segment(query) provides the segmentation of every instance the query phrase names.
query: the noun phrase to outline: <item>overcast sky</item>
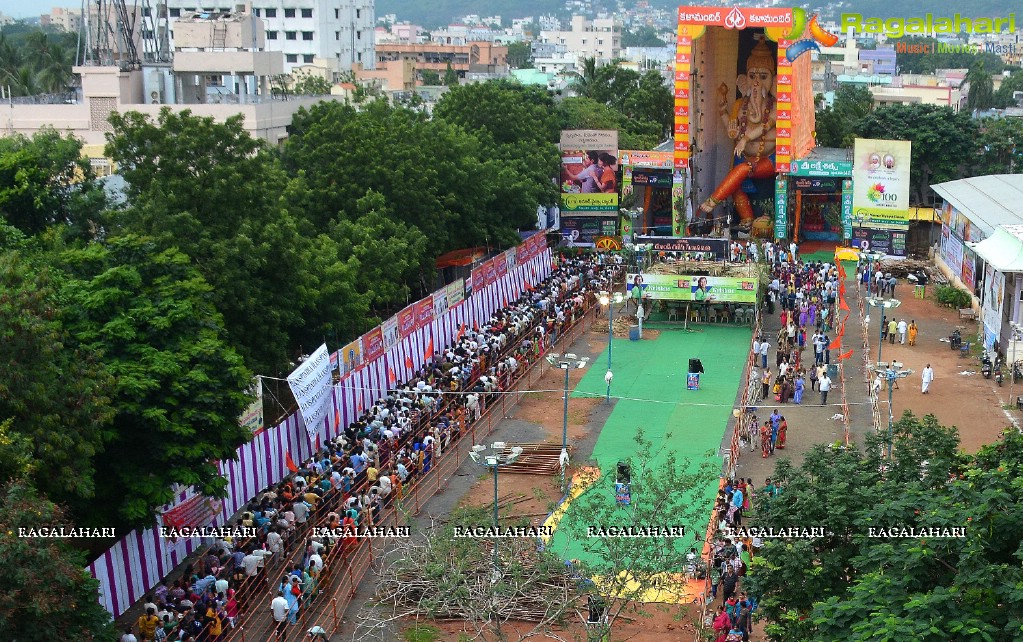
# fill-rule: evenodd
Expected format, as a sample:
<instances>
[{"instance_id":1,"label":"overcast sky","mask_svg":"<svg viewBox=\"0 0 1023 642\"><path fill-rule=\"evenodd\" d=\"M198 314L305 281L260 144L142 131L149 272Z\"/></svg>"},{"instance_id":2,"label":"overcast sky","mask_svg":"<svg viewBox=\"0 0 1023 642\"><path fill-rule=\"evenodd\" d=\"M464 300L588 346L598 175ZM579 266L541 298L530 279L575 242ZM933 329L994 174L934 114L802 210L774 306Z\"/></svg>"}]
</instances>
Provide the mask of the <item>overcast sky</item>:
<instances>
[{"instance_id":1,"label":"overcast sky","mask_svg":"<svg viewBox=\"0 0 1023 642\"><path fill-rule=\"evenodd\" d=\"M74 0L28 0L0 0L0 12L12 17L17 18L37 17L45 13L49 13L53 6L81 9L81 2L74 2Z\"/></svg>"}]
</instances>

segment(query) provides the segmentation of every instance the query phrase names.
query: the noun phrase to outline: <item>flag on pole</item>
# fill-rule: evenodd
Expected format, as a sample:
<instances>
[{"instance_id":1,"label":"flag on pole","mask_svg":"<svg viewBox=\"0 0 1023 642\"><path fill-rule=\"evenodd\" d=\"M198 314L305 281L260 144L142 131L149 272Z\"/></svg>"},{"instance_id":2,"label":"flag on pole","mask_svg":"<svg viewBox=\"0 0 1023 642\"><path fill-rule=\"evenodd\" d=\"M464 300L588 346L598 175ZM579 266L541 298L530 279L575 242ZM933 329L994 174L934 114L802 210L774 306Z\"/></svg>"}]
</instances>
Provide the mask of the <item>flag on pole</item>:
<instances>
[{"instance_id":1,"label":"flag on pole","mask_svg":"<svg viewBox=\"0 0 1023 642\"><path fill-rule=\"evenodd\" d=\"M854 351L851 348L850 350L846 352L839 355L838 358L839 361L844 360L850 358L853 354Z\"/></svg>"},{"instance_id":2,"label":"flag on pole","mask_svg":"<svg viewBox=\"0 0 1023 642\"><path fill-rule=\"evenodd\" d=\"M462 323L459 328L459 330L457 334L457 340L461 340L465 333L467 329L467 325L464 323Z\"/></svg>"},{"instance_id":3,"label":"flag on pole","mask_svg":"<svg viewBox=\"0 0 1023 642\"><path fill-rule=\"evenodd\" d=\"M424 355L424 361L429 361L432 357L434 350L434 344L432 336L428 342Z\"/></svg>"},{"instance_id":4,"label":"flag on pole","mask_svg":"<svg viewBox=\"0 0 1023 642\"><path fill-rule=\"evenodd\" d=\"M285 460L286 466L291 473L295 473L298 472L298 468L291 456L289 451L285 451Z\"/></svg>"},{"instance_id":5,"label":"flag on pole","mask_svg":"<svg viewBox=\"0 0 1023 642\"><path fill-rule=\"evenodd\" d=\"M407 356L404 363L405 367L410 370L414 369L414 363L411 357L412 356Z\"/></svg>"},{"instance_id":6,"label":"flag on pole","mask_svg":"<svg viewBox=\"0 0 1023 642\"><path fill-rule=\"evenodd\" d=\"M387 374L388 378L388 382L390 386L395 386L397 379L396 374L392 368L388 367Z\"/></svg>"}]
</instances>

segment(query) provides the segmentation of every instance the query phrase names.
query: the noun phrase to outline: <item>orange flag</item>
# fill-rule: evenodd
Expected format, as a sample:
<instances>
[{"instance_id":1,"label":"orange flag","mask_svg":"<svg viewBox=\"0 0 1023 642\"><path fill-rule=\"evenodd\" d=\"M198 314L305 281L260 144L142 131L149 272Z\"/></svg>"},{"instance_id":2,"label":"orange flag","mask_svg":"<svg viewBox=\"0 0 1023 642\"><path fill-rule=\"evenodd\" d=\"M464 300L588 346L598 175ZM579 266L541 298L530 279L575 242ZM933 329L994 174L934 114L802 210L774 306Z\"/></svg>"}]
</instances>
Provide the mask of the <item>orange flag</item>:
<instances>
[{"instance_id":1,"label":"orange flag","mask_svg":"<svg viewBox=\"0 0 1023 642\"><path fill-rule=\"evenodd\" d=\"M844 296L842 296L839 300L839 306L840 310L849 311L850 311L850 309L847 304Z\"/></svg>"},{"instance_id":2,"label":"orange flag","mask_svg":"<svg viewBox=\"0 0 1023 642\"><path fill-rule=\"evenodd\" d=\"M432 357L434 350L434 342L431 336L427 345L424 356L424 361L428 361Z\"/></svg>"},{"instance_id":3,"label":"orange flag","mask_svg":"<svg viewBox=\"0 0 1023 642\"><path fill-rule=\"evenodd\" d=\"M285 456L285 460L286 466L290 472L295 473L298 471L298 467L294 462L289 452L286 451Z\"/></svg>"},{"instance_id":4,"label":"orange flag","mask_svg":"<svg viewBox=\"0 0 1023 642\"><path fill-rule=\"evenodd\" d=\"M392 368L388 367L388 373L387 371L389 385L394 386L396 383L397 378L395 373Z\"/></svg>"},{"instance_id":5,"label":"orange flag","mask_svg":"<svg viewBox=\"0 0 1023 642\"><path fill-rule=\"evenodd\" d=\"M836 350L841 349L841 336L839 336L833 340L829 346L829 349Z\"/></svg>"},{"instance_id":6,"label":"orange flag","mask_svg":"<svg viewBox=\"0 0 1023 642\"><path fill-rule=\"evenodd\" d=\"M414 369L414 363L410 356L407 356L405 360L404 364L407 369Z\"/></svg>"},{"instance_id":7,"label":"orange flag","mask_svg":"<svg viewBox=\"0 0 1023 642\"><path fill-rule=\"evenodd\" d=\"M461 340L465 333L467 329L467 325L463 323L463 324L460 325L458 333L456 339Z\"/></svg>"},{"instance_id":8,"label":"orange flag","mask_svg":"<svg viewBox=\"0 0 1023 642\"><path fill-rule=\"evenodd\" d=\"M853 354L854 350L850 350L846 352L839 355L837 359L842 360L850 358Z\"/></svg>"}]
</instances>

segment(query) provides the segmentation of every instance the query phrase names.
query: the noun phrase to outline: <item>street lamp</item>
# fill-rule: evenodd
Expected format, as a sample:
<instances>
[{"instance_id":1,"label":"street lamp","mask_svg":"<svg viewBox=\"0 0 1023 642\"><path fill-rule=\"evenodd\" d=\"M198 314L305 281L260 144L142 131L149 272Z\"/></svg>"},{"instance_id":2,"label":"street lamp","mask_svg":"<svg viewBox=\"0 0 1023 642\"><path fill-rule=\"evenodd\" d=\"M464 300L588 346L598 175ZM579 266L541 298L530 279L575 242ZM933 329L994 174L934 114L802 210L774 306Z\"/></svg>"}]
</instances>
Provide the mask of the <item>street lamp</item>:
<instances>
[{"instance_id":1,"label":"street lamp","mask_svg":"<svg viewBox=\"0 0 1023 642\"><path fill-rule=\"evenodd\" d=\"M605 375L605 379L607 386L606 400L610 402L610 391L611 381L613 377L612 370L613 321L613 315L614 305L621 303L624 299L622 292L616 292L612 295L602 290L597 296L599 303L603 306L608 306L609 333L608 360L607 374Z\"/></svg>"},{"instance_id":2,"label":"street lamp","mask_svg":"<svg viewBox=\"0 0 1023 642\"><path fill-rule=\"evenodd\" d=\"M885 367L879 364L875 369L879 374L884 374L888 384L888 407L889 413L888 436L888 456L891 460L893 445L893 432L894 418L892 405L894 384L896 380L908 377L914 373L914 369L903 369L897 371L890 366Z\"/></svg>"},{"instance_id":3,"label":"street lamp","mask_svg":"<svg viewBox=\"0 0 1023 642\"><path fill-rule=\"evenodd\" d=\"M487 446L479 445L474 445L470 451L470 458L477 464L492 470L494 481L494 497L493 516L495 532L499 529L498 482L498 471L501 466L507 465L517 460L523 451L521 447L516 446L508 450L506 442L495 442L490 447L493 452L487 452ZM493 572L493 580L495 583L500 576L497 547L497 540L495 536L492 548Z\"/></svg>"},{"instance_id":4,"label":"street lamp","mask_svg":"<svg viewBox=\"0 0 1023 642\"><path fill-rule=\"evenodd\" d=\"M899 307L902 301L893 298L885 299L878 297L867 297L866 301L870 306L879 308L879 314L881 314L879 321L880 330L879 333L878 361L879 367L883 365L881 354L883 342L885 311ZM865 321L869 323L869 317Z\"/></svg>"},{"instance_id":5,"label":"street lamp","mask_svg":"<svg viewBox=\"0 0 1023 642\"><path fill-rule=\"evenodd\" d=\"M581 369L586 367L588 357L579 357L571 352L561 355L552 352L545 357L549 364L565 371L564 384L563 436L562 443L562 449L559 459L561 470L561 482L563 491L566 486L567 472L569 457L567 449L567 433L569 386L569 371L573 369Z\"/></svg>"}]
</instances>

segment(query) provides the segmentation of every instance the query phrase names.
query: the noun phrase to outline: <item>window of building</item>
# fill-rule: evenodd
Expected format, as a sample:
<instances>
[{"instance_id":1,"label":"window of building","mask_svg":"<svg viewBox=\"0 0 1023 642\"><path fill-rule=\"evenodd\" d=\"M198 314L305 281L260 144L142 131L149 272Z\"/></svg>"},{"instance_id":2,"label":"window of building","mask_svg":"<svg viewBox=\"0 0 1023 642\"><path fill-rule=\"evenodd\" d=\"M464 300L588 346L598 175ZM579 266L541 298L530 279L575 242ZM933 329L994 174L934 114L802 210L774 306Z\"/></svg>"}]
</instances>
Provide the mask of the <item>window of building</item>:
<instances>
[{"instance_id":1,"label":"window of building","mask_svg":"<svg viewBox=\"0 0 1023 642\"><path fill-rule=\"evenodd\" d=\"M361 17L361 9L356 9L356 19L360 19Z\"/></svg>"},{"instance_id":2,"label":"window of building","mask_svg":"<svg viewBox=\"0 0 1023 642\"><path fill-rule=\"evenodd\" d=\"M303 54L303 59L305 63L313 63L314 55L312 54Z\"/></svg>"},{"instance_id":3,"label":"window of building","mask_svg":"<svg viewBox=\"0 0 1023 642\"><path fill-rule=\"evenodd\" d=\"M339 41L341 36L341 32L339 31L335 31L335 40L338 41Z\"/></svg>"},{"instance_id":4,"label":"window of building","mask_svg":"<svg viewBox=\"0 0 1023 642\"><path fill-rule=\"evenodd\" d=\"M284 11L285 18L294 18L296 15L296 10L293 8L285 8Z\"/></svg>"},{"instance_id":5,"label":"window of building","mask_svg":"<svg viewBox=\"0 0 1023 642\"><path fill-rule=\"evenodd\" d=\"M302 39L306 41L310 41L313 40L313 32L307 31L303 31L302 34Z\"/></svg>"},{"instance_id":6,"label":"window of building","mask_svg":"<svg viewBox=\"0 0 1023 642\"><path fill-rule=\"evenodd\" d=\"M259 17L261 16L261 12L262 10L258 8L254 8L253 11L254 16Z\"/></svg>"},{"instance_id":7,"label":"window of building","mask_svg":"<svg viewBox=\"0 0 1023 642\"><path fill-rule=\"evenodd\" d=\"M361 40L361 31L357 31L357 40Z\"/></svg>"},{"instance_id":8,"label":"window of building","mask_svg":"<svg viewBox=\"0 0 1023 642\"><path fill-rule=\"evenodd\" d=\"M144 17L151 17L152 13L152 11L150 7L143 7L141 10L141 15Z\"/></svg>"},{"instance_id":9,"label":"window of building","mask_svg":"<svg viewBox=\"0 0 1023 642\"><path fill-rule=\"evenodd\" d=\"M211 75L207 77L209 86L224 87L224 79L222 75Z\"/></svg>"},{"instance_id":10,"label":"window of building","mask_svg":"<svg viewBox=\"0 0 1023 642\"><path fill-rule=\"evenodd\" d=\"M581 43L584 47L587 43L587 41L586 39L582 39Z\"/></svg>"},{"instance_id":11,"label":"window of building","mask_svg":"<svg viewBox=\"0 0 1023 642\"><path fill-rule=\"evenodd\" d=\"M296 63L297 61L297 54L286 54L286 62L291 63Z\"/></svg>"},{"instance_id":12,"label":"window of building","mask_svg":"<svg viewBox=\"0 0 1023 642\"><path fill-rule=\"evenodd\" d=\"M310 8L305 8L301 9L301 17L304 18L312 18L313 16L313 10Z\"/></svg>"},{"instance_id":13,"label":"window of building","mask_svg":"<svg viewBox=\"0 0 1023 642\"><path fill-rule=\"evenodd\" d=\"M170 8L169 11L169 16L172 17L180 17L182 11L178 8Z\"/></svg>"},{"instance_id":14,"label":"window of building","mask_svg":"<svg viewBox=\"0 0 1023 642\"><path fill-rule=\"evenodd\" d=\"M278 38L278 32L274 30L275 31L266 31L266 38L269 40L277 40Z\"/></svg>"},{"instance_id":15,"label":"window of building","mask_svg":"<svg viewBox=\"0 0 1023 642\"><path fill-rule=\"evenodd\" d=\"M604 40L599 38L597 44L601 46L604 44Z\"/></svg>"},{"instance_id":16,"label":"window of building","mask_svg":"<svg viewBox=\"0 0 1023 642\"><path fill-rule=\"evenodd\" d=\"M286 31L286 40L297 40L297 32L293 31Z\"/></svg>"},{"instance_id":17,"label":"window of building","mask_svg":"<svg viewBox=\"0 0 1023 642\"><path fill-rule=\"evenodd\" d=\"M361 62L362 60L362 52L358 52L357 55L357 60Z\"/></svg>"},{"instance_id":18,"label":"window of building","mask_svg":"<svg viewBox=\"0 0 1023 642\"><path fill-rule=\"evenodd\" d=\"M267 8L265 11L265 17L270 18L275 18L277 15L277 9L275 8Z\"/></svg>"},{"instance_id":19,"label":"window of building","mask_svg":"<svg viewBox=\"0 0 1023 642\"><path fill-rule=\"evenodd\" d=\"M339 19L340 17L340 12L339 8L335 8L335 19Z\"/></svg>"}]
</instances>

